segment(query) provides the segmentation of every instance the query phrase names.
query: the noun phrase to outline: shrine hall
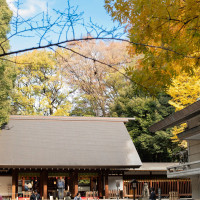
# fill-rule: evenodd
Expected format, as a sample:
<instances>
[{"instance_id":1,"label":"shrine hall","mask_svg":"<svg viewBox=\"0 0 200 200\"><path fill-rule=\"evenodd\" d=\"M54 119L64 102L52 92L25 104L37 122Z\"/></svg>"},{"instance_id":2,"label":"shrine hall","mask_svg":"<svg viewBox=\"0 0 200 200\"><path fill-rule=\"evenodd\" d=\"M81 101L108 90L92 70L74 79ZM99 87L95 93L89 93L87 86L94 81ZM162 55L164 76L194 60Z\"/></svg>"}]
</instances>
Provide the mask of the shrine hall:
<instances>
[{"instance_id":1,"label":"shrine hall","mask_svg":"<svg viewBox=\"0 0 200 200\"><path fill-rule=\"evenodd\" d=\"M90 195L97 196L100 198L108 198L109 190L118 179L120 182L125 172L131 169L139 168L142 164L138 154L127 130L124 124L131 120L135 120L132 118L116 118L94 117L68 117L46 116L10 116L9 123L3 126L0 135L0 182L1 186L12 199L29 197L32 190L37 189L43 199L49 199L51 195L56 199L57 183L58 179L64 180L64 192L71 192L73 198L77 192L81 192L81 196L87 197Z\"/></svg>"}]
</instances>

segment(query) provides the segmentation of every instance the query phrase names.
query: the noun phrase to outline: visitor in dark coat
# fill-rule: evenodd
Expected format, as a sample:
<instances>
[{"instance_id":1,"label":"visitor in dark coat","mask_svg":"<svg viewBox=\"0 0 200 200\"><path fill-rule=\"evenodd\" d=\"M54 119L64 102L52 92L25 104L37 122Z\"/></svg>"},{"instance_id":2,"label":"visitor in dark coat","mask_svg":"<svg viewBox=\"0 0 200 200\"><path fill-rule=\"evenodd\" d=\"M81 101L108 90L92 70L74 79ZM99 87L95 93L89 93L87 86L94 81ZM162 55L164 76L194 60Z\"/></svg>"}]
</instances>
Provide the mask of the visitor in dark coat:
<instances>
[{"instance_id":1,"label":"visitor in dark coat","mask_svg":"<svg viewBox=\"0 0 200 200\"><path fill-rule=\"evenodd\" d=\"M41 198L39 194L38 195L37 190L35 190L30 197L30 200L41 200Z\"/></svg>"},{"instance_id":2,"label":"visitor in dark coat","mask_svg":"<svg viewBox=\"0 0 200 200\"><path fill-rule=\"evenodd\" d=\"M155 189L153 188L151 188L151 191L149 199L152 200L156 200L156 198Z\"/></svg>"}]
</instances>

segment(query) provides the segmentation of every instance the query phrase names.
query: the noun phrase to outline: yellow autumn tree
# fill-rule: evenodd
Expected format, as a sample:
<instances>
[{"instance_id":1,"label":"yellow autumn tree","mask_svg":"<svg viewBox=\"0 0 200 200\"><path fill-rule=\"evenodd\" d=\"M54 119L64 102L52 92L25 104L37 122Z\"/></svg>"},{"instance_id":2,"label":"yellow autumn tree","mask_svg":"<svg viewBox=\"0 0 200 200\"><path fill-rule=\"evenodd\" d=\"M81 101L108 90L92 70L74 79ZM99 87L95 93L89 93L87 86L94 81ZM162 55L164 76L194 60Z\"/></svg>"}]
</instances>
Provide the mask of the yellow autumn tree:
<instances>
[{"instance_id":1,"label":"yellow autumn tree","mask_svg":"<svg viewBox=\"0 0 200 200\"><path fill-rule=\"evenodd\" d=\"M195 70L194 71L194 75L191 77L187 75L189 74L184 73L184 72L178 76L174 79L173 78L172 86L169 87L168 94L173 98L168 102L175 107L176 111L178 111L197 101L197 100L200 96L200 68L199 68ZM178 127L176 127L172 130L174 135L173 140L176 141L178 140L177 135L179 133L183 131L186 126L186 124L183 124ZM183 145L187 144L184 141Z\"/></svg>"},{"instance_id":2,"label":"yellow autumn tree","mask_svg":"<svg viewBox=\"0 0 200 200\"><path fill-rule=\"evenodd\" d=\"M189 74L192 74L194 68L199 67L200 49L200 4L198 0L164 0L160 1L156 0L105 0L105 7L114 19L126 25L126 31L128 32L128 36L133 44L133 46L130 50L130 54L143 53L144 57L141 61L140 66L136 68L133 66L127 69L127 73L131 76L133 80L139 81L143 86L145 88L154 93L164 89L171 85L172 78L184 71Z\"/></svg>"},{"instance_id":3,"label":"yellow autumn tree","mask_svg":"<svg viewBox=\"0 0 200 200\"><path fill-rule=\"evenodd\" d=\"M67 98L69 92L66 84L66 76L59 65L57 65L55 56L52 52L48 51L41 51L35 50L35 51L23 54L14 59L15 61L21 64L16 64L15 70L16 74L15 87L12 94L13 108L12 114L33 115L57 115L68 116L71 106Z\"/></svg>"}]
</instances>

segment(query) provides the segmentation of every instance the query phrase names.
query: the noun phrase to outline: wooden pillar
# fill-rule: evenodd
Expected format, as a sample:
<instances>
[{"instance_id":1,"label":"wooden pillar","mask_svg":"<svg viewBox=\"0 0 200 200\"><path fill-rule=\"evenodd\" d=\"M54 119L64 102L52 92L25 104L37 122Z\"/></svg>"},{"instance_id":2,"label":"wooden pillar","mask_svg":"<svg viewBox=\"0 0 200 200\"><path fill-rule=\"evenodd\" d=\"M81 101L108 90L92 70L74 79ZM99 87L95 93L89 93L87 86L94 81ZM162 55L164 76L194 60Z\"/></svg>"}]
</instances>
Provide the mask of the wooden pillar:
<instances>
[{"instance_id":1,"label":"wooden pillar","mask_svg":"<svg viewBox=\"0 0 200 200\"><path fill-rule=\"evenodd\" d=\"M91 177L90 180L90 191L93 191L94 187L93 186L93 177Z\"/></svg>"},{"instance_id":2,"label":"wooden pillar","mask_svg":"<svg viewBox=\"0 0 200 200\"><path fill-rule=\"evenodd\" d=\"M68 190L68 185L69 183L67 175L65 178L65 190Z\"/></svg>"},{"instance_id":3,"label":"wooden pillar","mask_svg":"<svg viewBox=\"0 0 200 200\"><path fill-rule=\"evenodd\" d=\"M124 181L125 179L123 174L123 198L125 198L126 190L125 183L124 185Z\"/></svg>"},{"instance_id":4,"label":"wooden pillar","mask_svg":"<svg viewBox=\"0 0 200 200\"><path fill-rule=\"evenodd\" d=\"M150 180L150 190L152 188L153 184L152 185L152 180Z\"/></svg>"},{"instance_id":5,"label":"wooden pillar","mask_svg":"<svg viewBox=\"0 0 200 200\"><path fill-rule=\"evenodd\" d=\"M23 177L22 180L22 191L25 191L25 177Z\"/></svg>"},{"instance_id":6,"label":"wooden pillar","mask_svg":"<svg viewBox=\"0 0 200 200\"><path fill-rule=\"evenodd\" d=\"M179 190L179 178L177 181L177 187L178 197L180 197Z\"/></svg>"},{"instance_id":7,"label":"wooden pillar","mask_svg":"<svg viewBox=\"0 0 200 200\"><path fill-rule=\"evenodd\" d=\"M74 198L78 192L78 171L75 171L74 174Z\"/></svg>"},{"instance_id":8,"label":"wooden pillar","mask_svg":"<svg viewBox=\"0 0 200 200\"><path fill-rule=\"evenodd\" d=\"M103 196L103 183L102 179L103 177L101 173L100 173L98 177L98 195L101 199Z\"/></svg>"},{"instance_id":9,"label":"wooden pillar","mask_svg":"<svg viewBox=\"0 0 200 200\"><path fill-rule=\"evenodd\" d=\"M68 180L69 186L69 190L72 195L72 197L74 197L73 194L74 196L74 191L73 184L74 180L73 182L73 171L70 171L69 178L69 182Z\"/></svg>"},{"instance_id":10,"label":"wooden pillar","mask_svg":"<svg viewBox=\"0 0 200 200\"><path fill-rule=\"evenodd\" d=\"M41 171L40 176L40 180L39 191L41 198L43 195L43 173Z\"/></svg>"},{"instance_id":11,"label":"wooden pillar","mask_svg":"<svg viewBox=\"0 0 200 200\"><path fill-rule=\"evenodd\" d=\"M45 169L45 171L43 171L43 195L44 199L47 199L47 189L48 177L48 173Z\"/></svg>"},{"instance_id":12,"label":"wooden pillar","mask_svg":"<svg viewBox=\"0 0 200 200\"><path fill-rule=\"evenodd\" d=\"M14 200L17 196L18 198L18 170L14 169L13 168L12 175L12 200Z\"/></svg>"},{"instance_id":13,"label":"wooden pillar","mask_svg":"<svg viewBox=\"0 0 200 200\"><path fill-rule=\"evenodd\" d=\"M109 197L109 193L108 180L108 173L106 173L105 176L105 198L108 199Z\"/></svg>"},{"instance_id":14,"label":"wooden pillar","mask_svg":"<svg viewBox=\"0 0 200 200\"><path fill-rule=\"evenodd\" d=\"M46 198L47 200L47 190L48 176L48 172L46 170L42 170L41 174L40 178L41 176L41 185L40 186L42 187L40 187L42 191L41 190L42 196L45 200Z\"/></svg>"},{"instance_id":15,"label":"wooden pillar","mask_svg":"<svg viewBox=\"0 0 200 200\"><path fill-rule=\"evenodd\" d=\"M78 192L78 171L72 171L70 172L69 187L70 191L72 195L72 197L75 197Z\"/></svg>"}]
</instances>

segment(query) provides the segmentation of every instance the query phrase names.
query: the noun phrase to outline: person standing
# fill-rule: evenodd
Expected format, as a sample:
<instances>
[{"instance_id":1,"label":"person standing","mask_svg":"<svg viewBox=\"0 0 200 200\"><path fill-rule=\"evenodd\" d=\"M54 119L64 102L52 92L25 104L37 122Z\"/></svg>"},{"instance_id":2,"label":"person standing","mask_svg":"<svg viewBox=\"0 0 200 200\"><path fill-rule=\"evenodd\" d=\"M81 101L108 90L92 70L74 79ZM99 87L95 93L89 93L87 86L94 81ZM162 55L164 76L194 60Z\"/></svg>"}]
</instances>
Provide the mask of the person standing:
<instances>
[{"instance_id":1,"label":"person standing","mask_svg":"<svg viewBox=\"0 0 200 200\"><path fill-rule=\"evenodd\" d=\"M64 192L65 184L63 179L62 178L61 176L59 180L58 178L57 184L58 190L58 197L59 199L63 199L64 197Z\"/></svg>"},{"instance_id":2,"label":"person standing","mask_svg":"<svg viewBox=\"0 0 200 200\"><path fill-rule=\"evenodd\" d=\"M28 185L29 184L25 183L24 188L25 191L28 191L29 190Z\"/></svg>"},{"instance_id":3,"label":"person standing","mask_svg":"<svg viewBox=\"0 0 200 200\"><path fill-rule=\"evenodd\" d=\"M28 190L31 191L32 189L32 185L31 180L28 184Z\"/></svg>"},{"instance_id":4,"label":"person standing","mask_svg":"<svg viewBox=\"0 0 200 200\"><path fill-rule=\"evenodd\" d=\"M156 198L155 189L153 188L151 188L151 191L149 199L152 200L156 200Z\"/></svg>"},{"instance_id":5,"label":"person standing","mask_svg":"<svg viewBox=\"0 0 200 200\"><path fill-rule=\"evenodd\" d=\"M74 199L75 200L82 200L81 197L81 196L80 192L78 192Z\"/></svg>"},{"instance_id":6,"label":"person standing","mask_svg":"<svg viewBox=\"0 0 200 200\"><path fill-rule=\"evenodd\" d=\"M35 190L30 197L30 200L41 200L41 198L37 191L38 190Z\"/></svg>"},{"instance_id":7,"label":"person standing","mask_svg":"<svg viewBox=\"0 0 200 200\"><path fill-rule=\"evenodd\" d=\"M71 194L72 193L68 192L67 193L65 200L71 200Z\"/></svg>"}]
</instances>

